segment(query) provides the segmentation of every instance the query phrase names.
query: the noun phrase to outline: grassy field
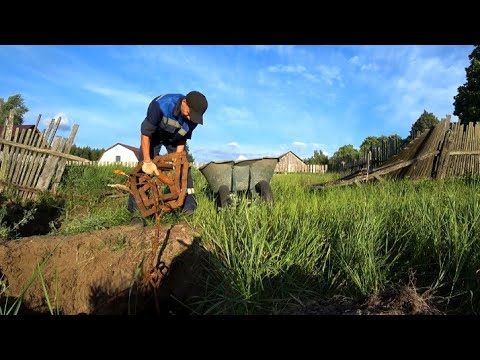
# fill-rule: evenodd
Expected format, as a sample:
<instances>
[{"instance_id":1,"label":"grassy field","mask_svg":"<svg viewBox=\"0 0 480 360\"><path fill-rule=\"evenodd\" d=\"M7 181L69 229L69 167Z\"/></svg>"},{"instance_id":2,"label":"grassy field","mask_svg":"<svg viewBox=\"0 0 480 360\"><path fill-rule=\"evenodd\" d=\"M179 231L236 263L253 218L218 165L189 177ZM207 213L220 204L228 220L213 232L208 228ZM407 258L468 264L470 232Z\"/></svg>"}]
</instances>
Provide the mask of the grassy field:
<instances>
[{"instance_id":1,"label":"grassy field","mask_svg":"<svg viewBox=\"0 0 480 360\"><path fill-rule=\"evenodd\" d=\"M308 184L321 182L324 177L311 174L274 175L271 183L275 197L274 207L263 204L254 207L242 202L238 207L217 213L206 197L199 196L199 211L195 218L197 226L201 228L203 244L214 256L210 256L212 267L220 270L211 273L206 281L211 286L207 298L202 300L205 312L244 314L262 313L280 310L292 303L337 294L359 297L377 293L390 284L402 284L414 286L420 291L428 293L438 306L469 312L478 312L478 284L480 215L479 194L480 183L478 179L461 179L438 182L429 180L388 182L320 191L310 191Z\"/></svg>"},{"instance_id":2,"label":"grassy field","mask_svg":"<svg viewBox=\"0 0 480 360\"><path fill-rule=\"evenodd\" d=\"M195 169L194 176L198 205L196 213L187 220L200 232L204 271L201 280L205 293L190 305L200 314L259 314L280 312L292 305L340 294L361 299L381 291L388 286L401 284L415 287L417 291L428 296L438 307L447 312L478 313L480 309L478 294L480 261L479 235L480 231L480 179L471 177L441 181L387 181L380 183L313 191L309 185L334 179L336 175L300 174L273 175L271 183L275 201L273 205L239 199L236 205L226 209L217 209L202 175ZM128 224L130 218L126 208L127 197L108 197L110 190L105 184L123 182L122 177L113 173L116 167L69 167L64 175L60 193L63 199L60 221L50 224L52 234L69 234ZM175 212L162 217L162 223L173 223L183 218Z\"/></svg>"}]
</instances>

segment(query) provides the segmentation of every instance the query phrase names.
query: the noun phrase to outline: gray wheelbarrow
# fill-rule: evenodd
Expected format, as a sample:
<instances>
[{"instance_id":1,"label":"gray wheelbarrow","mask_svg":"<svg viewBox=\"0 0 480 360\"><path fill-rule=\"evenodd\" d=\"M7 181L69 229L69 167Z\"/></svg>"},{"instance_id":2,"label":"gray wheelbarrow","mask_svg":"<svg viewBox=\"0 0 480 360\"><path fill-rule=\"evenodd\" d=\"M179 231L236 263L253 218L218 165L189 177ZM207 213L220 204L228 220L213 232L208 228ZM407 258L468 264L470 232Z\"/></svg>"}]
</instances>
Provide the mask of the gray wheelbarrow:
<instances>
[{"instance_id":1,"label":"gray wheelbarrow","mask_svg":"<svg viewBox=\"0 0 480 360\"><path fill-rule=\"evenodd\" d=\"M240 192L251 195L255 192L263 201L273 203L273 194L270 186L270 182L279 159L274 157L265 157L261 158L236 161L216 161L210 162L200 167L199 169L206 179L210 188L216 196L217 205L220 207L225 207L231 204L233 195Z\"/></svg>"}]
</instances>

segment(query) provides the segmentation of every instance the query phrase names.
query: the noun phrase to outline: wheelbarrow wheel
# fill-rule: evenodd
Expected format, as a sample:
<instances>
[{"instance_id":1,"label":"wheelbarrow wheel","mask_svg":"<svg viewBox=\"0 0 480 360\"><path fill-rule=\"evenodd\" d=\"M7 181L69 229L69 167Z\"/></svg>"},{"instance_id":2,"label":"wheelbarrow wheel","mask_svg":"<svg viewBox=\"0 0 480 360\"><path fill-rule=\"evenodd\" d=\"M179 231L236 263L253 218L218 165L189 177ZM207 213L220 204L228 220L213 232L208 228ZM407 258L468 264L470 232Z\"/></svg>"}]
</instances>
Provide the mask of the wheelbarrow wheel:
<instances>
[{"instance_id":1,"label":"wheelbarrow wheel","mask_svg":"<svg viewBox=\"0 0 480 360\"><path fill-rule=\"evenodd\" d=\"M263 180L262 180L255 185L255 189L256 191L260 196L262 200L268 203L273 203L274 200L273 197L272 191L270 185L267 181Z\"/></svg>"},{"instance_id":2,"label":"wheelbarrow wheel","mask_svg":"<svg viewBox=\"0 0 480 360\"><path fill-rule=\"evenodd\" d=\"M230 193L229 188L225 185L223 185L219 187L217 195L217 206L223 208L228 206L231 204Z\"/></svg>"}]
</instances>

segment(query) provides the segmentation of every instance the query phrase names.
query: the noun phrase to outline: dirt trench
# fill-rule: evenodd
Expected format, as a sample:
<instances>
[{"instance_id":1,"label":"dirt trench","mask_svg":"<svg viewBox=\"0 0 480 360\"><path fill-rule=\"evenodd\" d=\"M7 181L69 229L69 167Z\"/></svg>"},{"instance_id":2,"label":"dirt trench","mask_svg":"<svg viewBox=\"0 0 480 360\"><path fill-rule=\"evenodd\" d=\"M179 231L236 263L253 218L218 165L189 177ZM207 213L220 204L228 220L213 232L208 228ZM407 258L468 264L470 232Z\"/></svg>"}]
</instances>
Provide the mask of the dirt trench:
<instances>
[{"instance_id":1,"label":"dirt trench","mask_svg":"<svg viewBox=\"0 0 480 360\"><path fill-rule=\"evenodd\" d=\"M159 259L165 266L166 274L155 293L152 285L144 281L144 274L148 273L148 260L152 250L152 240L155 235L155 227L124 226L67 236L33 236L0 243L0 269L2 282L8 286L1 305L11 304L17 299L41 262L48 257L40 276L37 276L24 295L20 313L31 314L49 314L51 308L56 313L67 315L86 314L97 314L116 315L149 313L163 315L179 309L178 304L195 292L196 243L199 239L191 227L184 222L173 225L162 225L160 233L160 254ZM47 290L42 286L42 278ZM50 301L50 308L47 302L47 297Z\"/></svg>"}]
</instances>

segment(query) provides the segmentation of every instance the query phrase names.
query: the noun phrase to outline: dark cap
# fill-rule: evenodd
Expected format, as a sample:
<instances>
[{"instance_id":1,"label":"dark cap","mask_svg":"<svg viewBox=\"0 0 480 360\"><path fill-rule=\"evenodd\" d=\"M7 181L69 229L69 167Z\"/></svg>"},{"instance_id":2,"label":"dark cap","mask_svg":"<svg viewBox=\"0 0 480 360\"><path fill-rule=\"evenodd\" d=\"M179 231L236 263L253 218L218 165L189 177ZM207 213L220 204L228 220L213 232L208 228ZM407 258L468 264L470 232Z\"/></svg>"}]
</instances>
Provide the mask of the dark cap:
<instances>
[{"instance_id":1,"label":"dark cap","mask_svg":"<svg viewBox=\"0 0 480 360\"><path fill-rule=\"evenodd\" d=\"M203 125L203 115L208 107L208 103L206 97L201 93L197 91L190 91L186 96L186 102L190 109L190 118L192 122Z\"/></svg>"}]
</instances>

